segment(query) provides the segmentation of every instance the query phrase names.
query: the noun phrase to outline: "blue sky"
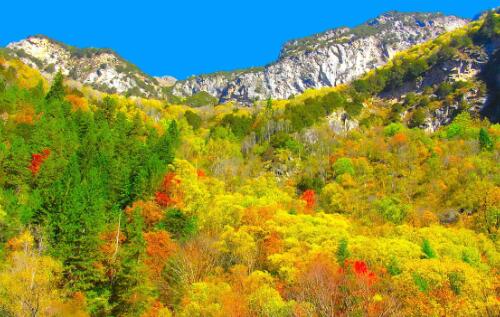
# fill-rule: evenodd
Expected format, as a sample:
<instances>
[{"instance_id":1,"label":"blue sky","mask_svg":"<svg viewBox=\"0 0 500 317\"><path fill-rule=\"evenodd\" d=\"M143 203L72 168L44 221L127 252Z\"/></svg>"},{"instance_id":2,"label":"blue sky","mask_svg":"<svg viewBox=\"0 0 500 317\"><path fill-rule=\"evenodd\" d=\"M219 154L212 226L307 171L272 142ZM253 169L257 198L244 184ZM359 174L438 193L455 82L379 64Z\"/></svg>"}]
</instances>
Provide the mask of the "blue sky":
<instances>
[{"instance_id":1,"label":"blue sky","mask_svg":"<svg viewBox=\"0 0 500 317\"><path fill-rule=\"evenodd\" d=\"M439 12L471 18L480 11L500 5L500 0L320 0L286 1L278 0L228 1L222 0L190 1L186 0L170 1L124 1L89 0L77 1L19 1L6 1L0 5L3 15L0 20L0 47L33 34L43 34L63 42L80 47L105 47L113 49L148 73L154 75L171 75L181 79L194 74L264 65L276 59L282 44L290 39L306 36L339 26L355 26L387 10Z\"/></svg>"}]
</instances>

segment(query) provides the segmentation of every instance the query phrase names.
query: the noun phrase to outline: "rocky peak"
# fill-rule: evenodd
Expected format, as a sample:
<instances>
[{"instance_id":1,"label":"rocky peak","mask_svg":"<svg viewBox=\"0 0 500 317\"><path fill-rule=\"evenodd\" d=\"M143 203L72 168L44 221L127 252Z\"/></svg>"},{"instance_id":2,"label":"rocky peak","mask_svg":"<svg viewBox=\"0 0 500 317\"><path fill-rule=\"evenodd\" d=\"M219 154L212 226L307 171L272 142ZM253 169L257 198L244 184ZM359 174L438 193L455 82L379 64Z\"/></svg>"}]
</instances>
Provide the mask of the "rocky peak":
<instances>
[{"instance_id":1,"label":"rocky peak","mask_svg":"<svg viewBox=\"0 0 500 317\"><path fill-rule=\"evenodd\" d=\"M392 11L381 15L359 26L352 28L343 27L334 29L308 37L290 41L283 46L278 60L264 67L246 71L230 72L193 77L175 84L174 93L185 97L202 91L206 91L221 101L234 100L244 103L270 98L283 99L301 93L310 88L318 88L346 83L360 76L367 71L384 64L396 53L412 46L432 39L443 33L465 25L469 21L453 16L445 16L441 14L423 13L404 13Z\"/></svg>"},{"instance_id":2,"label":"rocky peak","mask_svg":"<svg viewBox=\"0 0 500 317\"><path fill-rule=\"evenodd\" d=\"M111 49L89 48L79 48L67 45L42 35L35 35L17 42L10 43L7 47L10 53L32 67L37 68L44 76L51 77L60 70L65 76L102 91L116 93L124 93L154 97L161 95L161 84L154 78L144 73L136 66L126 61Z\"/></svg>"}]
</instances>

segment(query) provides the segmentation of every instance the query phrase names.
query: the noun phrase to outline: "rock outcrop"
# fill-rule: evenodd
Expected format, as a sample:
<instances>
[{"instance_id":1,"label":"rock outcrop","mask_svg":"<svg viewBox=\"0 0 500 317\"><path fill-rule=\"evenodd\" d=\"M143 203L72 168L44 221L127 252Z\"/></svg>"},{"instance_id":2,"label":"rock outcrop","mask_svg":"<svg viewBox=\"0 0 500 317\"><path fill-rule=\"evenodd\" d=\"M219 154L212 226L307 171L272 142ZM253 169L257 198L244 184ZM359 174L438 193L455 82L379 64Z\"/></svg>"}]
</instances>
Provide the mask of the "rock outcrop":
<instances>
[{"instance_id":1,"label":"rock outcrop","mask_svg":"<svg viewBox=\"0 0 500 317\"><path fill-rule=\"evenodd\" d=\"M139 96L156 97L161 96L161 86L174 83L171 78L158 80L144 73L134 65L126 61L113 51L109 49L102 49L88 48L82 49L70 46L41 35L29 37L20 41L11 43L7 46L8 52L28 65L37 69L45 76L50 77L60 70L66 76L81 83L89 85L98 90L106 92L129 94Z\"/></svg>"},{"instance_id":2,"label":"rock outcrop","mask_svg":"<svg viewBox=\"0 0 500 317\"><path fill-rule=\"evenodd\" d=\"M318 88L346 83L360 76L367 71L382 65L388 61L395 53L436 37L440 34L465 25L469 21L453 16L446 16L439 14L429 14L388 12L353 29L345 27L331 30L306 38L290 41L284 45L277 61L265 67L232 72L223 72L197 76L175 83L174 93L183 96L189 96L204 90L221 101L233 100L246 103L269 98L282 99L301 93L310 88Z\"/></svg>"}]
</instances>

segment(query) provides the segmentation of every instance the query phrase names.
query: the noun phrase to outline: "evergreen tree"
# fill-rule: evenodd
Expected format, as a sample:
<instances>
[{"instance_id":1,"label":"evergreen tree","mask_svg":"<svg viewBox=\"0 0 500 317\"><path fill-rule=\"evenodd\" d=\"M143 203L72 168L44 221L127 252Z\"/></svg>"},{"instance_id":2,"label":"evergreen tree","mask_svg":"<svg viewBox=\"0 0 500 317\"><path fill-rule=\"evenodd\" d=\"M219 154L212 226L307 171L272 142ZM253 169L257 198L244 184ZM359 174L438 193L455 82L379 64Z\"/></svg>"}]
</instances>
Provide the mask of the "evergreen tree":
<instances>
[{"instance_id":1,"label":"evergreen tree","mask_svg":"<svg viewBox=\"0 0 500 317\"><path fill-rule=\"evenodd\" d=\"M431 246L429 240L425 239L424 238L422 245L422 251L427 259L436 258L437 256L435 252Z\"/></svg>"},{"instance_id":2,"label":"evergreen tree","mask_svg":"<svg viewBox=\"0 0 500 317\"><path fill-rule=\"evenodd\" d=\"M479 134L479 140L480 146L482 150L488 150L488 151L493 149L494 145L493 141L490 136L488 132L485 128L481 128Z\"/></svg>"},{"instance_id":3,"label":"evergreen tree","mask_svg":"<svg viewBox=\"0 0 500 317\"><path fill-rule=\"evenodd\" d=\"M46 100L48 101L57 100L61 100L63 99L65 95L65 91L63 82L64 78L61 72L59 71L55 76L51 87L49 91L46 96Z\"/></svg>"},{"instance_id":4,"label":"evergreen tree","mask_svg":"<svg viewBox=\"0 0 500 317\"><path fill-rule=\"evenodd\" d=\"M180 132L178 128L177 123L175 120L172 120L169 125L168 130L168 136L170 139L171 144L173 147L177 147L179 145L180 139Z\"/></svg>"},{"instance_id":5,"label":"evergreen tree","mask_svg":"<svg viewBox=\"0 0 500 317\"><path fill-rule=\"evenodd\" d=\"M344 239L341 239L337 248L336 254L337 262L341 265L343 266L346 260L349 258L350 254L348 248L348 241L346 238L342 238Z\"/></svg>"},{"instance_id":6,"label":"evergreen tree","mask_svg":"<svg viewBox=\"0 0 500 317\"><path fill-rule=\"evenodd\" d=\"M493 38L495 34L495 19L494 15L493 10L490 10L487 14L484 20L483 24L475 36L475 40L479 42L485 42L489 40L494 39Z\"/></svg>"}]
</instances>

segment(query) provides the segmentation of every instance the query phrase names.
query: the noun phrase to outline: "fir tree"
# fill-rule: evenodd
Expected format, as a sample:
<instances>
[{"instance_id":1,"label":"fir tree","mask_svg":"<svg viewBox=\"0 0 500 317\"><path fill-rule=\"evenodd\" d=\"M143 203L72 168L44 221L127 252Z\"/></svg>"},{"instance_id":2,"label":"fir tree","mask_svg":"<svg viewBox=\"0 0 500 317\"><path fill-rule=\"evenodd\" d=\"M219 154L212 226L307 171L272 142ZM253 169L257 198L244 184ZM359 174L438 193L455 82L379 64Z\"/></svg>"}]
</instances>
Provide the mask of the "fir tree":
<instances>
[{"instance_id":1,"label":"fir tree","mask_svg":"<svg viewBox=\"0 0 500 317\"><path fill-rule=\"evenodd\" d=\"M485 128L481 128L479 134L479 140L480 146L482 150L492 150L494 145L492 140L488 132Z\"/></svg>"},{"instance_id":2,"label":"fir tree","mask_svg":"<svg viewBox=\"0 0 500 317\"><path fill-rule=\"evenodd\" d=\"M65 95L65 91L63 82L64 78L61 72L59 71L55 76L51 87L49 91L46 96L46 100L48 101L57 100L61 100L63 99Z\"/></svg>"},{"instance_id":3,"label":"fir tree","mask_svg":"<svg viewBox=\"0 0 500 317\"><path fill-rule=\"evenodd\" d=\"M348 242L346 238L344 238L340 240L336 253L337 262L341 265L343 265L350 255L348 248Z\"/></svg>"},{"instance_id":4,"label":"fir tree","mask_svg":"<svg viewBox=\"0 0 500 317\"><path fill-rule=\"evenodd\" d=\"M422 244L422 251L427 259L436 258L437 256L435 252L431 246L429 240L425 239L424 240Z\"/></svg>"}]
</instances>

